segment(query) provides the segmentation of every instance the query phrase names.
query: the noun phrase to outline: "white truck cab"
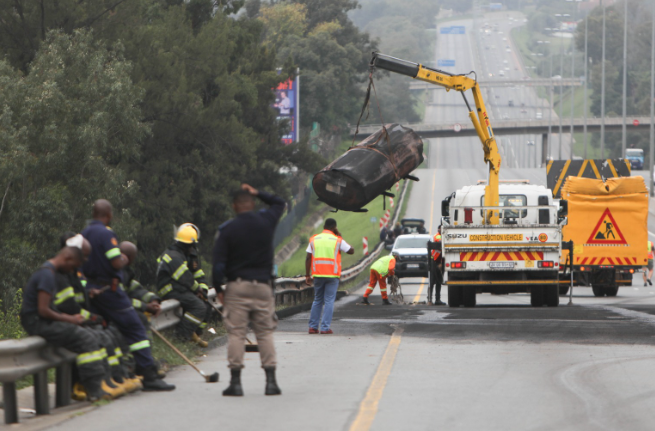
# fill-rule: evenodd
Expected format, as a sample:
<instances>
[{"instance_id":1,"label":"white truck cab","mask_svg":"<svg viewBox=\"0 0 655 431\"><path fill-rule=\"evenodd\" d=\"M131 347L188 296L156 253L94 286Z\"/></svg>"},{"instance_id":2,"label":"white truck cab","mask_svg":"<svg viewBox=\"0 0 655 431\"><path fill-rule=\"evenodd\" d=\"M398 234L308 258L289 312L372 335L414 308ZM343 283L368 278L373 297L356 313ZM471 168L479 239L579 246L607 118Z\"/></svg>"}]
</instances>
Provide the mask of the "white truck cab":
<instances>
[{"instance_id":1,"label":"white truck cab","mask_svg":"<svg viewBox=\"0 0 655 431\"><path fill-rule=\"evenodd\" d=\"M485 183L480 181L478 185L464 187L442 201L442 250L444 258L444 270L447 280L449 305L453 307L463 306L474 306L477 293L506 294L520 292L530 292L532 306L555 306L559 304L558 274L562 235L562 225L566 223L559 208L559 203L553 201L551 190L543 186L532 185L526 180L502 181L499 187L499 207L484 207ZM500 225L484 225L484 209L499 211Z\"/></svg>"}]
</instances>

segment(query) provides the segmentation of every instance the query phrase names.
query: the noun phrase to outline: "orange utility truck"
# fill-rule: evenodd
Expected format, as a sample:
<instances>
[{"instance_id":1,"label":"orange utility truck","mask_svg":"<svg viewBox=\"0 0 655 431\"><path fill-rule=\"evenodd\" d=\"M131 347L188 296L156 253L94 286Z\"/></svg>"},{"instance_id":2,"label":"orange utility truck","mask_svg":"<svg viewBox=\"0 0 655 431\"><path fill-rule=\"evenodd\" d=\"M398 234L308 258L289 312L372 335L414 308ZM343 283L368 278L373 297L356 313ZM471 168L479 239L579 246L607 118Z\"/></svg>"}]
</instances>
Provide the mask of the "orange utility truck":
<instances>
[{"instance_id":1,"label":"orange utility truck","mask_svg":"<svg viewBox=\"0 0 655 431\"><path fill-rule=\"evenodd\" d=\"M595 296L616 296L620 286L631 286L633 274L647 264L647 243L648 239L647 222L649 200L646 185L642 177L594 178L567 176L561 190L561 199L568 201L568 224L562 229L563 241L573 241L573 286L591 286ZM566 294L571 284L569 250L562 250L560 261L560 294Z\"/></svg>"}]
</instances>

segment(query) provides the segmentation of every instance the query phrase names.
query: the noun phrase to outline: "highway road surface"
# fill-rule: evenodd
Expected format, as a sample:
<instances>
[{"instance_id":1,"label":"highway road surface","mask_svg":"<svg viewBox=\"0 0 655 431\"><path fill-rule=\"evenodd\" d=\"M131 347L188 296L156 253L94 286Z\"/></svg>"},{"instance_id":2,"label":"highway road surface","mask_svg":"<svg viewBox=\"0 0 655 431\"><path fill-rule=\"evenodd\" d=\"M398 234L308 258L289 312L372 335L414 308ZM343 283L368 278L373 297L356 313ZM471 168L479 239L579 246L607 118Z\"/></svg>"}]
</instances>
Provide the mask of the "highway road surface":
<instances>
[{"instance_id":1,"label":"highway road surface","mask_svg":"<svg viewBox=\"0 0 655 431\"><path fill-rule=\"evenodd\" d=\"M372 297L373 306L356 305L363 289L339 302L334 314L333 335L307 335L307 312L279 322L276 342L279 363L278 380L284 395L277 397L264 397L264 377L257 354L248 354L243 377L245 398L228 398L220 396L229 379L225 347L209 351L198 365L207 372L220 371L221 382L210 385L188 366L173 370L167 380L179 387L172 393L141 393L121 399L62 424L53 429L103 430L320 430L534 430L653 430L655 419L655 288L643 287L638 274L632 287L621 287L617 297L595 298L589 288L574 288L572 306L565 297L558 308L531 308L528 294L498 295L478 295L478 307L469 309L427 306L425 279L402 279L405 305L382 306L380 295ZM421 181L414 185L406 215L424 218L432 233L439 226L441 199L456 189L487 177L479 143L475 138L431 140L427 167L416 171ZM545 185L545 170L523 167L503 166L501 178L522 178ZM463 70L473 65L474 50L467 48L468 37L460 38L453 53ZM429 120L467 121L466 110L442 109L428 109ZM452 103L462 103L459 94L439 92L438 98L452 97ZM355 244L359 238L345 238Z\"/></svg>"}]
</instances>

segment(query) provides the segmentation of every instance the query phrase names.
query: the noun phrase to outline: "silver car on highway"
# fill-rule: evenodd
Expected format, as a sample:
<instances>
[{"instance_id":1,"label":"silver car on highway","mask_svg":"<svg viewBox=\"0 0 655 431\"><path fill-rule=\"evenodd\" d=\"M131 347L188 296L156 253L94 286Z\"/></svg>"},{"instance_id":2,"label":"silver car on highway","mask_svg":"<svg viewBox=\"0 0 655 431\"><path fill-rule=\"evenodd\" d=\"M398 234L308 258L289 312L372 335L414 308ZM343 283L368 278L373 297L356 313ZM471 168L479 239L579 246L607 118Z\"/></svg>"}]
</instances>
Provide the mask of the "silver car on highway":
<instances>
[{"instance_id":1,"label":"silver car on highway","mask_svg":"<svg viewBox=\"0 0 655 431\"><path fill-rule=\"evenodd\" d=\"M428 277L429 273L427 244L431 237L429 234L413 234L408 235L402 235L397 238L392 249L392 253L398 252L399 257L396 265L395 272L398 278L411 277Z\"/></svg>"}]
</instances>

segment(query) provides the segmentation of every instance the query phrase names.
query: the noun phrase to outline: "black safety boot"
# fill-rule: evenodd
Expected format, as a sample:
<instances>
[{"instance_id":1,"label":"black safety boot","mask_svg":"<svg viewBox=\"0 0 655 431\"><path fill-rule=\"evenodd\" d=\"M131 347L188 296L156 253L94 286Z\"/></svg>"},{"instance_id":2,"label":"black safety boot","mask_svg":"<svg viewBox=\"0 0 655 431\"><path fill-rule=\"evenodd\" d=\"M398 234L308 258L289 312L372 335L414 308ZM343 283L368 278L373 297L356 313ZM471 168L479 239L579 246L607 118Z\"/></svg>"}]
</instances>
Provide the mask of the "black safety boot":
<instances>
[{"instance_id":1,"label":"black safety boot","mask_svg":"<svg viewBox=\"0 0 655 431\"><path fill-rule=\"evenodd\" d=\"M86 395L86 399L91 402L97 402L95 401L105 400L107 401L113 399L112 395L106 392L102 388L102 383L105 381L97 379L90 379L82 383L83 388L84 387Z\"/></svg>"},{"instance_id":2,"label":"black safety boot","mask_svg":"<svg viewBox=\"0 0 655 431\"><path fill-rule=\"evenodd\" d=\"M144 369L143 376L143 391L171 391L176 389L175 385L168 384L164 380L160 379L157 373L156 367L152 366Z\"/></svg>"},{"instance_id":3,"label":"black safety boot","mask_svg":"<svg viewBox=\"0 0 655 431\"><path fill-rule=\"evenodd\" d=\"M441 298L435 298L435 302L432 304L436 306L446 305L446 303L444 303L444 302L439 299Z\"/></svg>"},{"instance_id":4,"label":"black safety boot","mask_svg":"<svg viewBox=\"0 0 655 431\"><path fill-rule=\"evenodd\" d=\"M392 304L389 300L385 298L382 303L384 305L392 305Z\"/></svg>"},{"instance_id":5,"label":"black safety boot","mask_svg":"<svg viewBox=\"0 0 655 431\"><path fill-rule=\"evenodd\" d=\"M362 304L366 305L370 305L370 302L369 302L367 297L363 297L361 303Z\"/></svg>"},{"instance_id":6,"label":"black safety boot","mask_svg":"<svg viewBox=\"0 0 655 431\"><path fill-rule=\"evenodd\" d=\"M243 396L243 390L241 384L240 377L241 373L241 369L231 369L231 376L230 385L223 392L223 396Z\"/></svg>"},{"instance_id":7,"label":"black safety boot","mask_svg":"<svg viewBox=\"0 0 655 431\"><path fill-rule=\"evenodd\" d=\"M281 395L281 391L277 384L275 372L276 368L274 367L265 368L266 380L265 395Z\"/></svg>"}]
</instances>

